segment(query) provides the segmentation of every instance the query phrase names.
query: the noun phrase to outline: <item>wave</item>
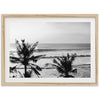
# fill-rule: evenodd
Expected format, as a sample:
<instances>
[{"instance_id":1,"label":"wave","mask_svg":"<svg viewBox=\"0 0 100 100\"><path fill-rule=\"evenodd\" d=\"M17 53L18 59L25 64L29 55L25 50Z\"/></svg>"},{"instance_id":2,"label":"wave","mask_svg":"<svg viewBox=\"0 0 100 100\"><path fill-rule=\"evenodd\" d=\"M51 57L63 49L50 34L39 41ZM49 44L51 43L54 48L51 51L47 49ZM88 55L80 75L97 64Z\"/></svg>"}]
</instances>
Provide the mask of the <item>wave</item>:
<instances>
[{"instance_id":1,"label":"wave","mask_svg":"<svg viewBox=\"0 0 100 100\"><path fill-rule=\"evenodd\" d=\"M47 59L48 58L54 58L63 57L61 56L46 56L41 58ZM90 55L76 55L76 57L90 57Z\"/></svg>"},{"instance_id":2,"label":"wave","mask_svg":"<svg viewBox=\"0 0 100 100\"><path fill-rule=\"evenodd\" d=\"M79 55L78 56L76 52L76 57L90 57L92 56L88 54L84 54L80 55L82 54ZM46 56L44 57L42 58L54 58L63 57L61 56ZM10 55L17 54L17 52L15 51L10 51ZM46 50L45 52L47 52Z\"/></svg>"},{"instance_id":3,"label":"wave","mask_svg":"<svg viewBox=\"0 0 100 100\"><path fill-rule=\"evenodd\" d=\"M38 49L34 52L45 52L58 51L67 51L80 50L90 50L90 48L87 48L83 49L79 48L77 49Z\"/></svg>"}]
</instances>

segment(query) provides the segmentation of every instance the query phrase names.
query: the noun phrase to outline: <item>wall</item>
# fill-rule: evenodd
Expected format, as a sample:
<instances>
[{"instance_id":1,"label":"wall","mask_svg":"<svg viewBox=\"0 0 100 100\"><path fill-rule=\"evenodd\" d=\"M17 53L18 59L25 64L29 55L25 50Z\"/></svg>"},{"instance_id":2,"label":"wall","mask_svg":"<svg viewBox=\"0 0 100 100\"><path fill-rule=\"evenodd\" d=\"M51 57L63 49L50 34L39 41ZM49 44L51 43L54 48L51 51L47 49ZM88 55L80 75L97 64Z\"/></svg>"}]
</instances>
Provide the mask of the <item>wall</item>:
<instances>
[{"instance_id":1,"label":"wall","mask_svg":"<svg viewBox=\"0 0 100 100\"><path fill-rule=\"evenodd\" d=\"M85 14L100 14L100 5L99 0L0 0L0 14L37 14L50 14L48 13L55 14ZM99 100L100 96L100 86L26 86L28 87L22 86L9 86L11 87L6 86L4 87L0 85L0 100L37 100L74 100ZM1 46L1 42L0 44ZM1 52L0 54L1 56ZM1 63L1 59L0 61ZM1 70L1 66L0 68ZM100 71L100 68L99 69Z\"/></svg>"}]
</instances>

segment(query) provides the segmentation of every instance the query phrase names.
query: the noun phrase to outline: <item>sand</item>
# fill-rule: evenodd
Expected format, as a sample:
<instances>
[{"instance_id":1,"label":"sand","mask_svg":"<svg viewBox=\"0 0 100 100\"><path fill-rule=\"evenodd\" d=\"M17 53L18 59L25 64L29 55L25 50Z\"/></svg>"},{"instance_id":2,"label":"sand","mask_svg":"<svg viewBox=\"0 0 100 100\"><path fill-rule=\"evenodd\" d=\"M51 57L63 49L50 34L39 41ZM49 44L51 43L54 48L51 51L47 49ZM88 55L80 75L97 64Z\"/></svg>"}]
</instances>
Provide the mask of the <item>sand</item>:
<instances>
[{"instance_id":1,"label":"sand","mask_svg":"<svg viewBox=\"0 0 100 100\"><path fill-rule=\"evenodd\" d=\"M44 64L48 63L52 63L52 60L54 59L42 59L38 61L37 64L37 65L41 66L42 70L43 71L39 71L41 75L40 78L57 78L61 75L60 74L56 69L55 67L50 65L47 66ZM89 78L91 73L91 69L89 64L85 64L83 65L73 65L73 69L77 69L77 73L69 73L69 74L74 76L74 78ZM15 75L15 77L19 77L20 79L21 75L18 73L10 73L10 77L13 77L11 76ZM36 74L32 73L32 78L36 78L38 76ZM24 69L17 69L17 71L22 72L20 73L24 73ZM21 68L21 66L19 67Z\"/></svg>"},{"instance_id":2,"label":"sand","mask_svg":"<svg viewBox=\"0 0 100 100\"><path fill-rule=\"evenodd\" d=\"M79 65L81 66L73 67L73 68L77 69L77 73L74 73L70 72L69 74L74 76L76 78L89 78L90 76L90 65ZM55 78L59 77L60 73L54 68L52 69L43 69L41 73L41 76L47 78ZM51 67L51 66L50 65L50 67Z\"/></svg>"}]
</instances>

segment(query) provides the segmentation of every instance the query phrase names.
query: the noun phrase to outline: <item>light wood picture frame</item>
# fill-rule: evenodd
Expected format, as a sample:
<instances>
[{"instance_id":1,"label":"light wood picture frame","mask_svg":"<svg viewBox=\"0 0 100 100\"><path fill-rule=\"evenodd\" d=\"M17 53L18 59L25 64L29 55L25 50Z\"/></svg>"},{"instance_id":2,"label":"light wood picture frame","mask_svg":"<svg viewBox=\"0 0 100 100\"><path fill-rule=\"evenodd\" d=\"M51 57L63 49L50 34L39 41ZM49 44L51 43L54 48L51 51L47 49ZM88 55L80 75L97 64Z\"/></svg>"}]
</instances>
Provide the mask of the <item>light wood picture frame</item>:
<instances>
[{"instance_id":1,"label":"light wood picture frame","mask_svg":"<svg viewBox=\"0 0 100 100\"><path fill-rule=\"evenodd\" d=\"M2 17L2 82L1 80L2 85L13 86L17 85L22 86L43 85L94 85L98 85L98 14L3 14Z\"/></svg>"}]
</instances>

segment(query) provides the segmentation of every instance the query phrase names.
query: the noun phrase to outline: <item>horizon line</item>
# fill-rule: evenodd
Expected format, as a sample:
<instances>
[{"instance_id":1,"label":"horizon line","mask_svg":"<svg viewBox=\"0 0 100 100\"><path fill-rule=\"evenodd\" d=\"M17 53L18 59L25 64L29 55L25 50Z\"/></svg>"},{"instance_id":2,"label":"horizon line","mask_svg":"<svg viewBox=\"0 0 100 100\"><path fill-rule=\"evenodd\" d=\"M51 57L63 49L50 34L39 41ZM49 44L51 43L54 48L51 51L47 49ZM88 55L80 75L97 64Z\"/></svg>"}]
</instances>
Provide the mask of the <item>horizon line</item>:
<instances>
[{"instance_id":1,"label":"horizon line","mask_svg":"<svg viewBox=\"0 0 100 100\"><path fill-rule=\"evenodd\" d=\"M39 42L39 44L92 44L90 43L43 43ZM37 43L35 42L24 42L27 43ZM11 42L14 43L16 42Z\"/></svg>"}]
</instances>

